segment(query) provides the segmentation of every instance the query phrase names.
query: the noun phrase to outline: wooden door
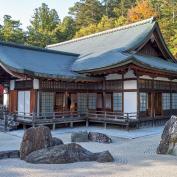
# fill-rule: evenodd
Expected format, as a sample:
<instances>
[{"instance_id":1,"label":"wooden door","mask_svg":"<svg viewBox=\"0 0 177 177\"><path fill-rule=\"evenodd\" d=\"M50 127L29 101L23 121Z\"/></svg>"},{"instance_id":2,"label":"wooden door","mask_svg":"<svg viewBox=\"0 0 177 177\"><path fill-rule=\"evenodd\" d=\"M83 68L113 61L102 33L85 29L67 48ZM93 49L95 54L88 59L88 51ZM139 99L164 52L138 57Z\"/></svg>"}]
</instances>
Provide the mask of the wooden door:
<instances>
[{"instance_id":1,"label":"wooden door","mask_svg":"<svg viewBox=\"0 0 177 177\"><path fill-rule=\"evenodd\" d=\"M113 103L112 98L112 93L106 93L105 96L105 107L106 111L112 111L112 101Z\"/></svg>"},{"instance_id":2,"label":"wooden door","mask_svg":"<svg viewBox=\"0 0 177 177\"><path fill-rule=\"evenodd\" d=\"M96 106L98 111L102 111L103 109L103 94L101 93L97 93L97 102Z\"/></svg>"},{"instance_id":3,"label":"wooden door","mask_svg":"<svg viewBox=\"0 0 177 177\"><path fill-rule=\"evenodd\" d=\"M17 110L17 91L15 90L11 90L9 94L9 112L16 112Z\"/></svg>"},{"instance_id":4,"label":"wooden door","mask_svg":"<svg viewBox=\"0 0 177 177\"><path fill-rule=\"evenodd\" d=\"M148 93L148 103L147 116L152 116L152 98L153 94L152 93Z\"/></svg>"},{"instance_id":5,"label":"wooden door","mask_svg":"<svg viewBox=\"0 0 177 177\"><path fill-rule=\"evenodd\" d=\"M55 102L54 111L57 112L62 112L63 111L64 103L64 93L59 93L58 91L55 95Z\"/></svg>"},{"instance_id":6,"label":"wooden door","mask_svg":"<svg viewBox=\"0 0 177 177\"><path fill-rule=\"evenodd\" d=\"M156 93L155 94L154 100L155 106L154 104L155 108L155 116L159 116L162 115L162 93L158 93L160 92Z\"/></svg>"},{"instance_id":7,"label":"wooden door","mask_svg":"<svg viewBox=\"0 0 177 177\"><path fill-rule=\"evenodd\" d=\"M75 93L71 93L70 96L71 100L71 104L70 109L72 112L77 111L77 94Z\"/></svg>"}]
</instances>

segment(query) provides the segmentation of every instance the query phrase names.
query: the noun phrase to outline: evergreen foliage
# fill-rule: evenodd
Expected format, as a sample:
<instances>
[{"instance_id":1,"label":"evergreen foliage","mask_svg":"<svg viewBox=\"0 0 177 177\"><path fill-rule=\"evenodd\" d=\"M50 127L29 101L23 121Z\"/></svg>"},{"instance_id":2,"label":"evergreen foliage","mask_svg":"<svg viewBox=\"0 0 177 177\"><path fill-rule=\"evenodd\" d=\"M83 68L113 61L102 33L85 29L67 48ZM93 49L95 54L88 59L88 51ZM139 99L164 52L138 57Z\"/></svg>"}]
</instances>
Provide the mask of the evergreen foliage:
<instances>
[{"instance_id":1,"label":"evergreen foliage","mask_svg":"<svg viewBox=\"0 0 177 177\"><path fill-rule=\"evenodd\" d=\"M34 10L34 14L26 32L20 28L21 24L19 20L13 20L11 16L7 15L4 16L4 22L0 26L0 40L10 42L22 43L35 46L44 47L49 44L56 43L102 31L123 25L145 19L155 15L159 23L160 27L166 41L171 51L177 59L177 0L78 0L69 10L70 16L67 16L61 21L55 9L50 9L47 4L44 3L39 7Z\"/></svg>"}]
</instances>

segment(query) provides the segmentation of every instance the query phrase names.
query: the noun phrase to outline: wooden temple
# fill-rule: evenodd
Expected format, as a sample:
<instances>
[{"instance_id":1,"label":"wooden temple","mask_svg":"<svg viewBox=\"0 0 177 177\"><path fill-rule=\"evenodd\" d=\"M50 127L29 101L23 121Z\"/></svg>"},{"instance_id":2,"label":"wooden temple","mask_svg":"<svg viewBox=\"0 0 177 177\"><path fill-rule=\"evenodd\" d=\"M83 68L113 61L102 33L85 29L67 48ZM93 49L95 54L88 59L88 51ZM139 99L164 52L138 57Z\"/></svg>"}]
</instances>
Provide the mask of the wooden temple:
<instances>
[{"instance_id":1,"label":"wooden temple","mask_svg":"<svg viewBox=\"0 0 177 177\"><path fill-rule=\"evenodd\" d=\"M154 122L159 120L164 121L168 119L173 114L177 114L177 62L170 52L166 45L160 30L158 23L153 17L146 20L80 38L48 46L44 49L0 42L0 80L4 90L3 99L3 103L8 109L9 113L14 114L18 123L26 125L31 125L52 124L54 129L57 124L70 123L71 127L76 122L84 122L88 125L89 122L95 122L107 124L113 124L131 126L135 126L148 121Z\"/></svg>"}]
</instances>

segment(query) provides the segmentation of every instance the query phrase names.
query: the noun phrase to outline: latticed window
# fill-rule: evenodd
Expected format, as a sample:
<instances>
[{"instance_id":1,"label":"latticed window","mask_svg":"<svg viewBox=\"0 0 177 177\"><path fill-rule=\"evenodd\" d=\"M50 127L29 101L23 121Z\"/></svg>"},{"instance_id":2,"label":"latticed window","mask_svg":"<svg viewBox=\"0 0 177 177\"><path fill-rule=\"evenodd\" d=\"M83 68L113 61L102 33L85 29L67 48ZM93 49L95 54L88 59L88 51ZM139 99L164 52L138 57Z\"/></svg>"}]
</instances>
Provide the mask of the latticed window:
<instances>
[{"instance_id":1,"label":"latticed window","mask_svg":"<svg viewBox=\"0 0 177 177\"><path fill-rule=\"evenodd\" d=\"M152 88L152 80L139 80L139 88L153 89Z\"/></svg>"},{"instance_id":2,"label":"latticed window","mask_svg":"<svg viewBox=\"0 0 177 177\"><path fill-rule=\"evenodd\" d=\"M162 100L163 110L169 110L170 108L170 93L163 93L162 96Z\"/></svg>"},{"instance_id":3,"label":"latticed window","mask_svg":"<svg viewBox=\"0 0 177 177\"><path fill-rule=\"evenodd\" d=\"M113 93L113 110L116 111L122 111L122 93Z\"/></svg>"},{"instance_id":4,"label":"latticed window","mask_svg":"<svg viewBox=\"0 0 177 177\"><path fill-rule=\"evenodd\" d=\"M81 113L86 113L87 111L87 94L85 93L78 93L78 111Z\"/></svg>"},{"instance_id":5,"label":"latticed window","mask_svg":"<svg viewBox=\"0 0 177 177\"><path fill-rule=\"evenodd\" d=\"M88 109L96 109L97 96L96 93L89 93L88 105Z\"/></svg>"},{"instance_id":6,"label":"latticed window","mask_svg":"<svg viewBox=\"0 0 177 177\"><path fill-rule=\"evenodd\" d=\"M116 81L112 80L110 81L106 81L106 89L109 90L115 90L122 89L122 81L120 81L114 80Z\"/></svg>"},{"instance_id":7,"label":"latticed window","mask_svg":"<svg viewBox=\"0 0 177 177\"><path fill-rule=\"evenodd\" d=\"M172 93L172 109L177 109L177 93Z\"/></svg>"},{"instance_id":8,"label":"latticed window","mask_svg":"<svg viewBox=\"0 0 177 177\"><path fill-rule=\"evenodd\" d=\"M146 111L147 110L148 100L148 94L146 93L140 93L140 111Z\"/></svg>"},{"instance_id":9,"label":"latticed window","mask_svg":"<svg viewBox=\"0 0 177 177\"><path fill-rule=\"evenodd\" d=\"M54 92L41 92L40 97L40 109L42 113L48 113L53 112L54 108Z\"/></svg>"},{"instance_id":10,"label":"latticed window","mask_svg":"<svg viewBox=\"0 0 177 177\"><path fill-rule=\"evenodd\" d=\"M55 111L62 111L63 110L64 102L64 93L56 93L55 96Z\"/></svg>"}]
</instances>

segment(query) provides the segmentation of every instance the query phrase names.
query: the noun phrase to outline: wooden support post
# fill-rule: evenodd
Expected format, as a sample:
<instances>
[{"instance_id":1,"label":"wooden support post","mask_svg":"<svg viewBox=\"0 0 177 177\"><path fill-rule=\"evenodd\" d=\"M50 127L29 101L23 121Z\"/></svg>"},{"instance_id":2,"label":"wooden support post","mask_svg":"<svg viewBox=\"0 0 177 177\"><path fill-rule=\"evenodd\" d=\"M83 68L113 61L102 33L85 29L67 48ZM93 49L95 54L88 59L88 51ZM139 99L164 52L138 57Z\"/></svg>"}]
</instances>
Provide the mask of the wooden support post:
<instances>
[{"instance_id":1,"label":"wooden support post","mask_svg":"<svg viewBox=\"0 0 177 177\"><path fill-rule=\"evenodd\" d=\"M5 111L3 111L4 123L4 131L7 131L8 125L8 119L7 112Z\"/></svg>"},{"instance_id":2,"label":"wooden support post","mask_svg":"<svg viewBox=\"0 0 177 177\"><path fill-rule=\"evenodd\" d=\"M35 117L36 119L35 114L33 111L32 116L32 127L35 127Z\"/></svg>"},{"instance_id":3,"label":"wooden support post","mask_svg":"<svg viewBox=\"0 0 177 177\"><path fill-rule=\"evenodd\" d=\"M139 75L137 75L137 115L136 115L139 123L140 120L140 93L139 80Z\"/></svg>"},{"instance_id":4,"label":"wooden support post","mask_svg":"<svg viewBox=\"0 0 177 177\"><path fill-rule=\"evenodd\" d=\"M54 122L52 127L53 131L55 130L56 126L56 124Z\"/></svg>"},{"instance_id":5,"label":"wooden support post","mask_svg":"<svg viewBox=\"0 0 177 177\"><path fill-rule=\"evenodd\" d=\"M86 127L89 127L89 120L87 118L86 123Z\"/></svg>"},{"instance_id":6,"label":"wooden support post","mask_svg":"<svg viewBox=\"0 0 177 177\"><path fill-rule=\"evenodd\" d=\"M55 120L55 111L53 114L53 124L52 128L54 131L56 127Z\"/></svg>"},{"instance_id":7,"label":"wooden support post","mask_svg":"<svg viewBox=\"0 0 177 177\"><path fill-rule=\"evenodd\" d=\"M26 126L27 125L23 124L23 129L26 130Z\"/></svg>"},{"instance_id":8,"label":"wooden support post","mask_svg":"<svg viewBox=\"0 0 177 177\"><path fill-rule=\"evenodd\" d=\"M173 110L172 103L172 92L173 94L172 87L172 81L170 81L170 118L172 116L173 112L173 111L172 108Z\"/></svg>"},{"instance_id":9,"label":"wooden support post","mask_svg":"<svg viewBox=\"0 0 177 177\"><path fill-rule=\"evenodd\" d=\"M104 126L105 130L107 128L107 124L108 123L104 122Z\"/></svg>"},{"instance_id":10,"label":"wooden support post","mask_svg":"<svg viewBox=\"0 0 177 177\"><path fill-rule=\"evenodd\" d=\"M73 128L73 122L70 122L70 128Z\"/></svg>"}]
</instances>

